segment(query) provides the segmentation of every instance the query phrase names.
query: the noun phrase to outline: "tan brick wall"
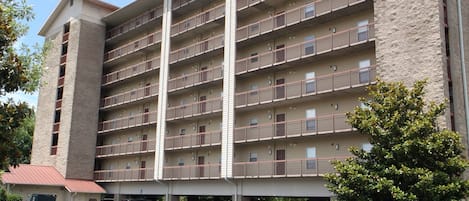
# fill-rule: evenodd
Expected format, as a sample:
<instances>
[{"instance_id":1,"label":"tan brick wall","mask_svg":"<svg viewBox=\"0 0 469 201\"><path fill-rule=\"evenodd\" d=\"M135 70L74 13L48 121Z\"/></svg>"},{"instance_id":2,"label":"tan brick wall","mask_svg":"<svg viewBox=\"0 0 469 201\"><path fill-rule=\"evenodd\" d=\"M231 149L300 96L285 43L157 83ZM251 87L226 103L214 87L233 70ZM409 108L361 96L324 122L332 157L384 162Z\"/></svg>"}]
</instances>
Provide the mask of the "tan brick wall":
<instances>
[{"instance_id":1,"label":"tan brick wall","mask_svg":"<svg viewBox=\"0 0 469 201\"><path fill-rule=\"evenodd\" d=\"M409 1L405 0L395 0L391 1L379 0L375 0L374 6L375 10L376 44L376 54L378 67L377 72L380 77L386 81L403 81L406 85L410 85L417 80L428 79L428 84L426 89L427 95L427 99L432 101L441 102L448 97L446 67L444 60L444 39L442 25L441 26L442 15L440 1L432 0ZM441 126L445 127L449 127L449 112L444 117L440 118Z\"/></svg>"}]
</instances>

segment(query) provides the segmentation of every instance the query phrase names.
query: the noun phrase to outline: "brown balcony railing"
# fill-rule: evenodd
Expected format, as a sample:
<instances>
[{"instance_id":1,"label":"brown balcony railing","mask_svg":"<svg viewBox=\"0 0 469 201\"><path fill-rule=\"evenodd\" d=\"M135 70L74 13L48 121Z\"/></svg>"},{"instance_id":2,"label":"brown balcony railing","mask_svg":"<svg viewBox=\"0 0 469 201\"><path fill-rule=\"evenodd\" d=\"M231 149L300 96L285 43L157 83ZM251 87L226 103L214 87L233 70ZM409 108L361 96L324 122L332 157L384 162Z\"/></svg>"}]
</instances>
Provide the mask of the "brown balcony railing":
<instances>
[{"instance_id":1,"label":"brown balcony railing","mask_svg":"<svg viewBox=\"0 0 469 201\"><path fill-rule=\"evenodd\" d=\"M205 11L204 12L188 18L176 23L171 26L171 36L175 36L201 26L205 24L216 20L222 17L224 17L225 5L226 4L222 4L215 7Z\"/></svg>"},{"instance_id":2,"label":"brown balcony railing","mask_svg":"<svg viewBox=\"0 0 469 201\"><path fill-rule=\"evenodd\" d=\"M136 17L131 19L116 27L112 29L107 32L107 40L109 40L128 32L137 28L160 17L162 16L163 12L163 7L157 7L159 8L154 8Z\"/></svg>"},{"instance_id":3,"label":"brown balcony railing","mask_svg":"<svg viewBox=\"0 0 469 201\"><path fill-rule=\"evenodd\" d=\"M346 8L349 6L366 1L364 0L315 0L317 1L307 4L303 5L285 12L244 26L237 29L236 40L240 41L260 35L268 33L278 29L296 24L319 16L324 15L337 10ZM242 1L238 1L238 4L242 3L242 8L260 2L259 0L244 0Z\"/></svg>"},{"instance_id":4,"label":"brown balcony railing","mask_svg":"<svg viewBox=\"0 0 469 201\"><path fill-rule=\"evenodd\" d=\"M120 105L140 100L158 95L159 85L157 84L153 84L155 85L151 85L140 88L125 92L115 95L107 97L104 97L101 101L101 108L106 108Z\"/></svg>"},{"instance_id":5,"label":"brown balcony railing","mask_svg":"<svg viewBox=\"0 0 469 201\"><path fill-rule=\"evenodd\" d=\"M265 0L237 0L237 7L236 7L238 11L242 10L249 7L256 5Z\"/></svg>"},{"instance_id":6,"label":"brown balcony railing","mask_svg":"<svg viewBox=\"0 0 469 201\"><path fill-rule=\"evenodd\" d=\"M357 27L327 35L311 40L303 42L282 48L262 53L261 54L240 59L236 61L236 73L239 74L260 69L266 68L283 63L301 59L343 48L370 41L374 38L374 28L373 24Z\"/></svg>"},{"instance_id":7,"label":"brown balcony railing","mask_svg":"<svg viewBox=\"0 0 469 201\"><path fill-rule=\"evenodd\" d=\"M163 168L164 179L169 180L182 180L205 179L215 179L220 178L220 174L221 166L220 164L206 164L202 165L195 165L173 166L168 166Z\"/></svg>"},{"instance_id":8,"label":"brown balcony railing","mask_svg":"<svg viewBox=\"0 0 469 201\"><path fill-rule=\"evenodd\" d=\"M99 182L112 181L148 181L153 180L154 170L153 168L137 168L135 169L131 169L109 170L98 170L94 172L94 176L95 180Z\"/></svg>"},{"instance_id":9,"label":"brown balcony railing","mask_svg":"<svg viewBox=\"0 0 469 201\"><path fill-rule=\"evenodd\" d=\"M348 131L352 131L352 126L347 123L345 114L331 114L333 115L319 116L314 118L290 120L279 122L274 122L252 126L248 126L235 128L234 133L235 142L238 143L254 141L270 140L280 138L290 138L294 137L314 135L331 133Z\"/></svg>"},{"instance_id":10,"label":"brown balcony railing","mask_svg":"<svg viewBox=\"0 0 469 201\"><path fill-rule=\"evenodd\" d=\"M57 146L51 146L50 153L50 155L56 155L57 153Z\"/></svg>"},{"instance_id":11,"label":"brown balcony railing","mask_svg":"<svg viewBox=\"0 0 469 201\"><path fill-rule=\"evenodd\" d=\"M224 36L222 33L221 35L215 36L208 39L186 47L176 50L172 51L170 54L170 64L180 61L193 57L221 48L224 44Z\"/></svg>"},{"instance_id":12,"label":"brown balcony railing","mask_svg":"<svg viewBox=\"0 0 469 201\"><path fill-rule=\"evenodd\" d=\"M54 123L53 126L53 132L55 133L59 132L60 127L60 123Z\"/></svg>"},{"instance_id":13,"label":"brown balcony railing","mask_svg":"<svg viewBox=\"0 0 469 201\"><path fill-rule=\"evenodd\" d=\"M223 77L223 73L222 66L218 66L208 69L202 70L198 72L193 73L177 77L169 80L168 83L168 89L169 91L173 91L177 89L185 88L195 86L220 79Z\"/></svg>"},{"instance_id":14,"label":"brown balcony railing","mask_svg":"<svg viewBox=\"0 0 469 201\"><path fill-rule=\"evenodd\" d=\"M211 146L220 145L221 141L221 131L213 131L211 132L207 132L192 134L183 134L176 136L170 136L165 138L165 149L178 149L191 148L198 147Z\"/></svg>"},{"instance_id":15,"label":"brown balcony railing","mask_svg":"<svg viewBox=\"0 0 469 201\"><path fill-rule=\"evenodd\" d=\"M158 57L153 59L149 60L130 66L123 69L105 74L102 78L102 85L106 85L110 84L126 79L151 71L155 69L158 69L160 64L160 58Z\"/></svg>"},{"instance_id":16,"label":"brown balcony railing","mask_svg":"<svg viewBox=\"0 0 469 201\"><path fill-rule=\"evenodd\" d=\"M195 116L217 112L222 110L222 99L223 98L219 97L217 98L211 99L192 103L179 106L171 107L167 109L167 119L171 120L172 119L176 119Z\"/></svg>"},{"instance_id":17,"label":"brown balcony railing","mask_svg":"<svg viewBox=\"0 0 469 201\"><path fill-rule=\"evenodd\" d=\"M99 157L113 156L120 155L136 154L139 153L151 152L155 151L155 140L143 140L141 141L133 142L118 144L99 146L96 147L96 156Z\"/></svg>"},{"instance_id":18,"label":"brown balcony railing","mask_svg":"<svg viewBox=\"0 0 469 201\"><path fill-rule=\"evenodd\" d=\"M115 49L109 51L105 53L104 58L104 62L109 62L118 58L128 55L132 53L143 49L158 43L161 42L161 31L157 31L153 33L152 33L134 41L128 43L122 46Z\"/></svg>"},{"instance_id":19,"label":"brown balcony railing","mask_svg":"<svg viewBox=\"0 0 469 201\"><path fill-rule=\"evenodd\" d=\"M69 39L69 33L64 33L63 36L62 40L63 38L63 43L67 42Z\"/></svg>"},{"instance_id":20,"label":"brown balcony railing","mask_svg":"<svg viewBox=\"0 0 469 201\"><path fill-rule=\"evenodd\" d=\"M63 54L60 58L60 64L62 64L66 63L67 57L66 53L64 56Z\"/></svg>"},{"instance_id":21,"label":"brown balcony railing","mask_svg":"<svg viewBox=\"0 0 469 201\"><path fill-rule=\"evenodd\" d=\"M235 162L233 165L233 176L236 178L255 178L278 177L299 177L322 176L326 173L336 172L331 162L335 160L340 160L342 161L349 157L342 156L344 157L318 158L295 159L289 160L277 160L267 161L245 162Z\"/></svg>"},{"instance_id":22,"label":"brown balcony railing","mask_svg":"<svg viewBox=\"0 0 469 201\"><path fill-rule=\"evenodd\" d=\"M56 100L55 108L57 109L61 108L62 104L62 99L58 100Z\"/></svg>"},{"instance_id":23,"label":"brown balcony railing","mask_svg":"<svg viewBox=\"0 0 469 201\"><path fill-rule=\"evenodd\" d=\"M127 117L115 119L104 121L99 123L99 126L98 133L102 133L117 130L136 127L145 125L156 124L157 112L146 112L148 113L144 113Z\"/></svg>"},{"instance_id":24,"label":"brown balcony railing","mask_svg":"<svg viewBox=\"0 0 469 201\"><path fill-rule=\"evenodd\" d=\"M279 85L276 85L258 89L238 93L237 92L235 102L237 108L255 105L270 103L274 101L285 99L293 99L301 97L310 96L335 91L347 89L372 84L376 79L376 66L372 66L367 68L358 68L351 70L339 72L317 77L313 79L296 81Z\"/></svg>"},{"instance_id":25,"label":"brown balcony railing","mask_svg":"<svg viewBox=\"0 0 469 201\"><path fill-rule=\"evenodd\" d=\"M58 85L59 87L64 85L64 76L60 77L59 77L58 81Z\"/></svg>"}]
</instances>

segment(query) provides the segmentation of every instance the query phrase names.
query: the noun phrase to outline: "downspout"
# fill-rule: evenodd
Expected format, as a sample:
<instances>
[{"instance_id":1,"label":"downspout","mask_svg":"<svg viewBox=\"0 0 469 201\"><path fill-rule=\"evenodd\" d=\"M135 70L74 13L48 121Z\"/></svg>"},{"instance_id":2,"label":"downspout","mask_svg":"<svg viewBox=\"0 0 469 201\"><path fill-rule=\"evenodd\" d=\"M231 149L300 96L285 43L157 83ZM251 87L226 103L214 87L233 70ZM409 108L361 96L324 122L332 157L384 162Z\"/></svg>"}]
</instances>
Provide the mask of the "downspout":
<instances>
[{"instance_id":1,"label":"downspout","mask_svg":"<svg viewBox=\"0 0 469 201\"><path fill-rule=\"evenodd\" d=\"M458 25L459 33L459 39L461 67L463 87L463 93L464 101L465 113L466 135L466 148L469 148L469 102L468 98L467 81L466 73L464 45L463 26L462 19L461 0L457 0Z\"/></svg>"}]
</instances>

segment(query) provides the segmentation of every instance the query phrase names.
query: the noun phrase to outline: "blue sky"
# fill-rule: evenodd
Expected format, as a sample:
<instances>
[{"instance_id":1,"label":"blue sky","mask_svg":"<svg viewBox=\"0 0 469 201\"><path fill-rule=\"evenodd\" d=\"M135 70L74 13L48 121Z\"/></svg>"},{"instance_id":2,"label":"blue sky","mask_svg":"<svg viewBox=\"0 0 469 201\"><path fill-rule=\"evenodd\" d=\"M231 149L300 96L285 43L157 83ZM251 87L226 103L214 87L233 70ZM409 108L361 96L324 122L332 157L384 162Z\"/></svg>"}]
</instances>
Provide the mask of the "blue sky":
<instances>
[{"instance_id":1,"label":"blue sky","mask_svg":"<svg viewBox=\"0 0 469 201\"><path fill-rule=\"evenodd\" d=\"M43 43L44 38L37 35L37 34L44 23L52 12L56 5L58 4L59 0L27 0L28 4L33 6L33 8L35 15L35 19L29 22L28 21L29 29L28 33L25 37L20 38L18 42L27 44L28 45L32 45L36 43ZM0 101L10 97L16 101L24 101L31 105L35 107L37 106L37 92L33 94L26 94L21 92L8 94L7 93L6 97L0 97ZM104 0L104 1L120 7L124 6L128 4L134 0Z\"/></svg>"}]
</instances>

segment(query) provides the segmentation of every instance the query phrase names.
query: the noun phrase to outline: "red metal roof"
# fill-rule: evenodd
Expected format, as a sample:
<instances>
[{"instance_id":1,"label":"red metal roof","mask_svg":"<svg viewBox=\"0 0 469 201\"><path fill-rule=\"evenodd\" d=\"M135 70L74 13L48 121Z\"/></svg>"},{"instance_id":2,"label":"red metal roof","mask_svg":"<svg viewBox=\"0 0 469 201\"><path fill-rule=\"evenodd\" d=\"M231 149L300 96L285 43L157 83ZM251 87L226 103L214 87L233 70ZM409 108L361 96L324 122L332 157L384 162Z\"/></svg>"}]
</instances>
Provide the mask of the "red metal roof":
<instances>
[{"instance_id":1,"label":"red metal roof","mask_svg":"<svg viewBox=\"0 0 469 201\"><path fill-rule=\"evenodd\" d=\"M9 168L10 172L7 172L3 174L1 179L4 184L14 184L48 186L62 186L66 188L69 192L88 193L105 193L105 190L94 182L92 181L81 180L71 179L65 179L54 167L50 166L42 166L25 164L21 164L21 165L15 168L11 167Z\"/></svg>"}]
</instances>

